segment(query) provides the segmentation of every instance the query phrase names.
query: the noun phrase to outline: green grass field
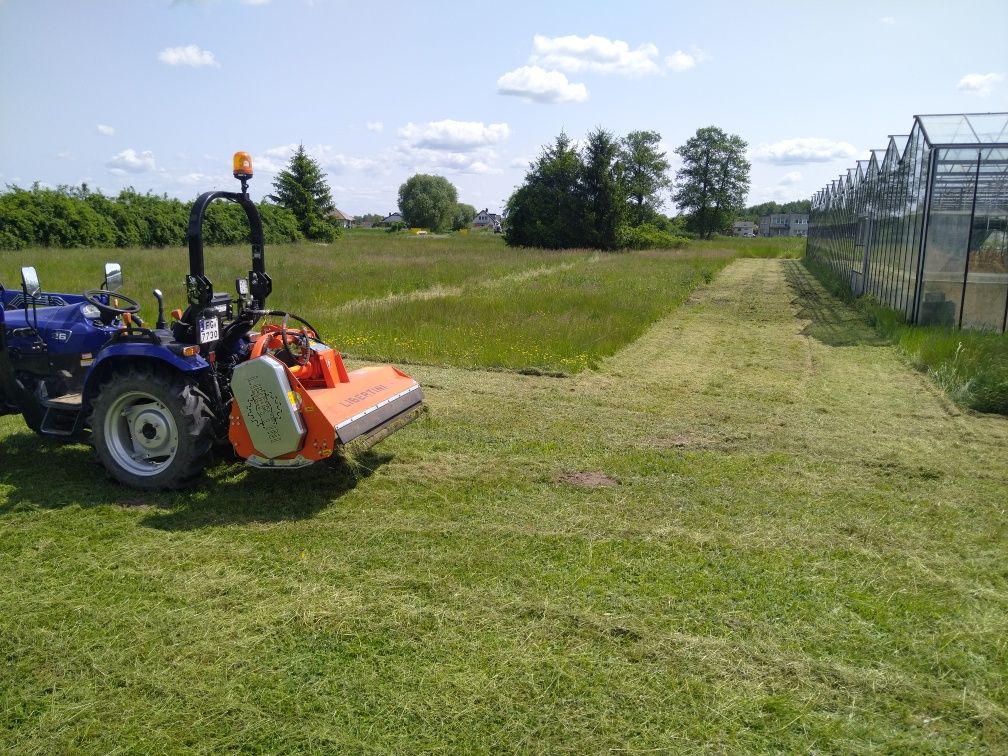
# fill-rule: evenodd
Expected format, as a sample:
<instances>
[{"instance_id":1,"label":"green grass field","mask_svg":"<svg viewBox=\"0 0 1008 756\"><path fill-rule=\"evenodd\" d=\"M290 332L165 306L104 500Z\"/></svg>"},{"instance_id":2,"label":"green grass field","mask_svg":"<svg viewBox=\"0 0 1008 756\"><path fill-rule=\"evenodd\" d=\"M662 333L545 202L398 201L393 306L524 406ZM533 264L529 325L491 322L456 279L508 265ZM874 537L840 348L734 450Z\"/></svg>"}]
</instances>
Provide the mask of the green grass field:
<instances>
[{"instance_id":1,"label":"green grass field","mask_svg":"<svg viewBox=\"0 0 1008 756\"><path fill-rule=\"evenodd\" d=\"M593 366L633 339L736 256L800 256L802 249L791 240L770 244L770 240L742 239L702 242L688 250L599 254L588 250L552 251L508 248L496 235L418 236L354 230L332 245L303 244L267 248L267 269L275 283L269 305L305 316L347 355L361 359L571 373ZM150 292L155 286L165 292L168 309L183 307L183 280L189 264L186 249L173 248L153 250L29 250L0 253L0 282L18 286L21 265L35 265L45 288L52 291L76 291L99 285L104 261L114 259L123 265L127 280L123 292L141 300L148 318L156 312ZM246 275L250 264L249 248L207 248L206 270L218 290L233 291L235 277Z\"/></svg>"},{"instance_id":2,"label":"green grass field","mask_svg":"<svg viewBox=\"0 0 1008 756\"><path fill-rule=\"evenodd\" d=\"M272 303L323 315L327 335L370 336L346 351L420 361L408 369L426 387L428 414L361 457L355 469L319 466L286 474L218 464L197 490L145 495L108 483L86 446L42 443L15 417L0 420L0 750L19 753L224 751L415 752L419 750L593 752L771 751L1004 752L1008 747L1008 419L960 410L845 304L831 298L789 250L702 245L674 254L597 255L508 250L491 238L469 256L452 240L396 238L386 254L430 253L400 265L366 250L315 258L294 247ZM130 294L181 279L184 256L176 249L162 272L139 252L122 254ZM34 258L44 282L96 280L74 267L100 270L102 252ZM594 329L588 358L565 363L565 344ZM565 377L470 369L474 365L558 369ZM480 340L532 330L523 355L508 341L484 348ZM14 281L20 258L0 254L0 281ZM242 270L237 251L215 249L233 270ZM466 320L484 327L467 342L461 329Z\"/></svg>"}]
</instances>

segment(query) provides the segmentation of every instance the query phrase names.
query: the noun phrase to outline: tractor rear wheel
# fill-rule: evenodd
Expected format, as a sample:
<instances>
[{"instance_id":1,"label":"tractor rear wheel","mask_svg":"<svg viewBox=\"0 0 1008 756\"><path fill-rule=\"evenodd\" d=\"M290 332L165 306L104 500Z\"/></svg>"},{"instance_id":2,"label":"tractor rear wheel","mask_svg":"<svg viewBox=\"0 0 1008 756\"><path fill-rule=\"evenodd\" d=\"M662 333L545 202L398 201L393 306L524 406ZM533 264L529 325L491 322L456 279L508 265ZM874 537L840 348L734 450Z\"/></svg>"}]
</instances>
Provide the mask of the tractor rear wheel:
<instances>
[{"instance_id":1,"label":"tractor rear wheel","mask_svg":"<svg viewBox=\"0 0 1008 756\"><path fill-rule=\"evenodd\" d=\"M114 373L103 381L92 401L92 440L98 457L113 478L131 487L148 490L181 488L191 484L203 471L207 463L213 438L211 416L200 394L179 374L134 367L125 371Z\"/></svg>"}]
</instances>

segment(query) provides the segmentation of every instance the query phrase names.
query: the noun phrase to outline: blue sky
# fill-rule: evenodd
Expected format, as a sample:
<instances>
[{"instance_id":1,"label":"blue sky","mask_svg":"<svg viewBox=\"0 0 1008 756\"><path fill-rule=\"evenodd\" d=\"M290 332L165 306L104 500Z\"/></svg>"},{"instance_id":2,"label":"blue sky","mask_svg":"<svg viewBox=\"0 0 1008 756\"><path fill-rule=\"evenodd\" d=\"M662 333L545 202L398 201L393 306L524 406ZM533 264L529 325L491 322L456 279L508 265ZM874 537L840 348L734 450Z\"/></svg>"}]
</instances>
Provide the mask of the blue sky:
<instances>
[{"instance_id":1,"label":"blue sky","mask_svg":"<svg viewBox=\"0 0 1008 756\"><path fill-rule=\"evenodd\" d=\"M524 175L526 163L562 130L577 139L599 125L619 135L641 128L659 131L670 154L701 126L716 125L747 140L753 165L750 202L806 198L894 133L907 133L915 113L1008 111L1008 2L735 3L729 2L512 2L501 5L446 2L354 2L335 0L0 0L0 183L87 184L113 194L126 185L188 199L211 188L231 188L230 155L241 148L254 156L253 196L260 198L299 141L324 165L337 207L354 214L394 210L398 186L415 172L444 174L458 187L461 201L497 211Z\"/></svg>"}]
</instances>

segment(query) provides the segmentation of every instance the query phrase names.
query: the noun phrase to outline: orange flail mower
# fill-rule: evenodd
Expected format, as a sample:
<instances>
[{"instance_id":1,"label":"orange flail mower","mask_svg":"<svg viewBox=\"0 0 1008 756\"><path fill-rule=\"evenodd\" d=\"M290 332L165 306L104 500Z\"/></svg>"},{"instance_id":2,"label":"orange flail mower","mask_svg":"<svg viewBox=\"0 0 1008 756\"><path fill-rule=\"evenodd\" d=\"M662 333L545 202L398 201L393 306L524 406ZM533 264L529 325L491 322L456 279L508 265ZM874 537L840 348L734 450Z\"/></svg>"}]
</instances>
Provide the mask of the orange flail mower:
<instances>
[{"instance_id":1,"label":"orange flail mower","mask_svg":"<svg viewBox=\"0 0 1008 756\"><path fill-rule=\"evenodd\" d=\"M341 446L352 443L371 445L416 417L421 410L422 392L417 382L392 366L371 366L348 372L339 353L318 341L315 332L307 327L292 331L283 326L270 325L262 329L253 343L248 360L235 368L231 382L233 397L231 405L229 439L236 453L250 464L261 467L302 466L328 458ZM275 355L287 356L284 361Z\"/></svg>"}]
</instances>

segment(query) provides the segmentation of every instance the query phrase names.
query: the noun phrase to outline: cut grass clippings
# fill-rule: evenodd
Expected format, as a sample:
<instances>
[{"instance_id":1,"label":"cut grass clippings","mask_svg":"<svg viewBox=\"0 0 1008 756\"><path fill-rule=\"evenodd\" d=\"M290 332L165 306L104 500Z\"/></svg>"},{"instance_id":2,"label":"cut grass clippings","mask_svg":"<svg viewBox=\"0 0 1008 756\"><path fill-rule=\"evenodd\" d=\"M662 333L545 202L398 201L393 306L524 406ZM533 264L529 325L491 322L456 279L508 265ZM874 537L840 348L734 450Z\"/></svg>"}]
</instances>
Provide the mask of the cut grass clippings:
<instances>
[{"instance_id":1,"label":"cut grass clippings","mask_svg":"<svg viewBox=\"0 0 1008 756\"><path fill-rule=\"evenodd\" d=\"M218 464L192 492L140 494L109 483L85 446L44 443L14 417L0 417L0 746L3 753L359 752L808 752L1003 753L1008 749L1008 663L1004 631L1008 609L1008 522L1008 422L999 416L959 413L846 305L838 305L796 260L736 260L596 369L563 379L425 365L408 369L424 386L429 413L345 466L321 465L286 473Z\"/></svg>"}]
</instances>

